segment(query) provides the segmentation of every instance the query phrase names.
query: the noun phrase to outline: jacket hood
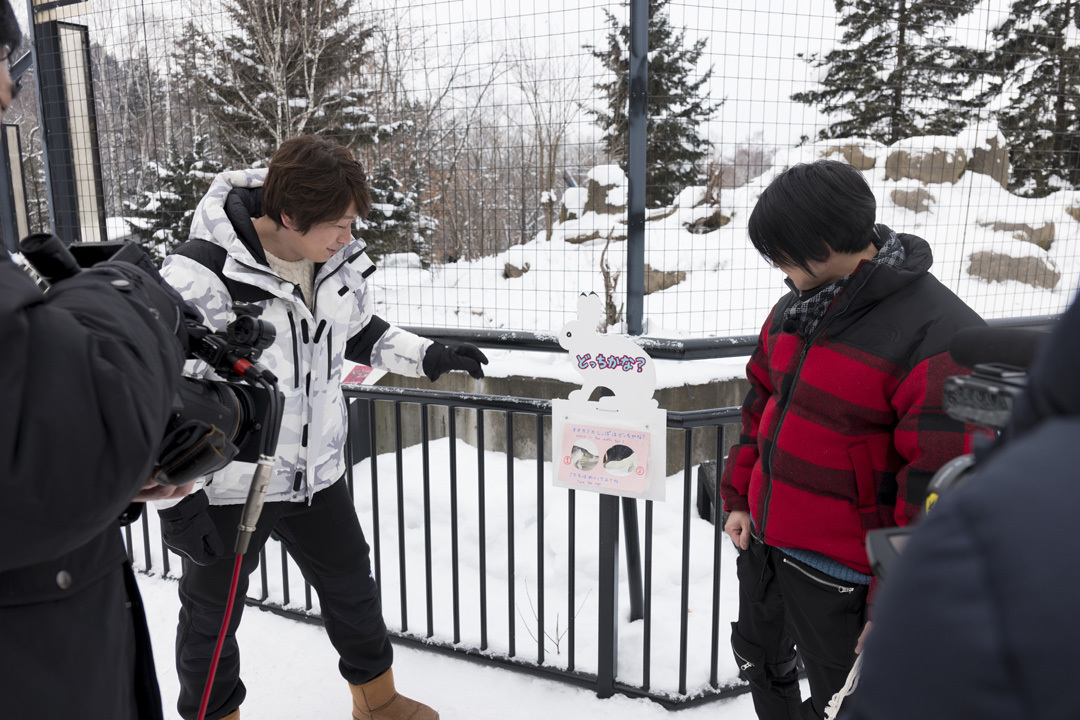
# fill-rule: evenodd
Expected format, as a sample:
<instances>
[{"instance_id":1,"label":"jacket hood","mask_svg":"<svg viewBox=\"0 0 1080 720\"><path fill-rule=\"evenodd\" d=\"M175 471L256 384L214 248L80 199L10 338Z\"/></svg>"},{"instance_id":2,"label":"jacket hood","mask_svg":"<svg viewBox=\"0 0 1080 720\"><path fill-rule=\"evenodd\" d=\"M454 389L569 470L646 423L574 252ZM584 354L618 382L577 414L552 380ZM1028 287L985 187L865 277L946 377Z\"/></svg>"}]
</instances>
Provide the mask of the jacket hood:
<instances>
[{"instance_id":1,"label":"jacket hood","mask_svg":"<svg viewBox=\"0 0 1080 720\"><path fill-rule=\"evenodd\" d=\"M251 222L252 215L248 213L238 232L233 220L243 214L243 209L255 202L252 191L256 188L260 189L257 203L261 214L261 189L267 169L251 169L224 172L216 176L206 194L196 207L189 237L207 240L222 247L232 255L240 257L248 256L258 264L266 265L266 259ZM238 193L230 199L230 195L234 189L245 189L246 193ZM241 233L250 235L245 243L241 237Z\"/></svg>"},{"instance_id":2,"label":"jacket hood","mask_svg":"<svg viewBox=\"0 0 1080 720\"><path fill-rule=\"evenodd\" d=\"M858 295L863 302L875 302L893 294L927 274L933 263L933 256L929 244L921 238L910 234L897 234L906 255L900 267L893 267L875 264L863 269L870 270L862 281ZM880 248L893 232L889 227L879 223L875 228L876 239L875 244ZM858 274L855 283L859 283Z\"/></svg>"},{"instance_id":3,"label":"jacket hood","mask_svg":"<svg viewBox=\"0 0 1080 720\"><path fill-rule=\"evenodd\" d=\"M197 206L191 228L190 237L204 239L222 247L234 258L246 264L263 266L270 269L252 220L262 216L262 187L267 172L265 168L223 172L217 175L206 194ZM316 275L324 267L331 271L344 262L348 261L359 251L363 251L365 245L362 240L355 239L326 263L316 265Z\"/></svg>"},{"instance_id":4,"label":"jacket hood","mask_svg":"<svg viewBox=\"0 0 1080 720\"><path fill-rule=\"evenodd\" d=\"M838 332L849 324L841 318L848 318L853 322L866 310L926 276L933 263L933 255L929 244L921 238L908 234L897 234L906 256L899 267L865 261L860 266L850 284L838 298L831 312L834 318L830 332ZM876 246L881 247L894 231L881 223L875 226Z\"/></svg>"},{"instance_id":5,"label":"jacket hood","mask_svg":"<svg viewBox=\"0 0 1080 720\"><path fill-rule=\"evenodd\" d=\"M245 248L263 265L269 265L264 251L253 223L254 219L262 216L261 204L262 196L262 188L246 188L240 187L231 189L225 199L224 208L226 215L229 219L238 238Z\"/></svg>"}]
</instances>

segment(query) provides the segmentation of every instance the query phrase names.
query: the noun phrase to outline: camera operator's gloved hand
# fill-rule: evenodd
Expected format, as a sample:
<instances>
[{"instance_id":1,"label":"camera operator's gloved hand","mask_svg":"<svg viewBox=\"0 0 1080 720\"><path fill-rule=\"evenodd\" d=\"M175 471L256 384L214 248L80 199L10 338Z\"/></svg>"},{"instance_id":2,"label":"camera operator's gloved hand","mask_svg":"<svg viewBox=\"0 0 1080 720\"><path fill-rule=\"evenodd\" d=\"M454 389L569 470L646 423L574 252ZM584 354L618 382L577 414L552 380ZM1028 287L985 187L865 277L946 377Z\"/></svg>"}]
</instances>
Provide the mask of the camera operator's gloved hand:
<instances>
[{"instance_id":1,"label":"camera operator's gloved hand","mask_svg":"<svg viewBox=\"0 0 1080 720\"><path fill-rule=\"evenodd\" d=\"M467 372L474 378L480 379L484 376L482 365L488 363L486 356L476 347L470 344L447 346L434 341L426 353L423 360L423 371L430 380L434 381L445 372L459 370Z\"/></svg>"},{"instance_id":2,"label":"camera operator's gloved hand","mask_svg":"<svg viewBox=\"0 0 1080 720\"><path fill-rule=\"evenodd\" d=\"M216 528L207 511L209 504L205 491L199 490L172 507L158 510L164 542L168 547L199 565L209 565L226 555L225 548Z\"/></svg>"}]
</instances>

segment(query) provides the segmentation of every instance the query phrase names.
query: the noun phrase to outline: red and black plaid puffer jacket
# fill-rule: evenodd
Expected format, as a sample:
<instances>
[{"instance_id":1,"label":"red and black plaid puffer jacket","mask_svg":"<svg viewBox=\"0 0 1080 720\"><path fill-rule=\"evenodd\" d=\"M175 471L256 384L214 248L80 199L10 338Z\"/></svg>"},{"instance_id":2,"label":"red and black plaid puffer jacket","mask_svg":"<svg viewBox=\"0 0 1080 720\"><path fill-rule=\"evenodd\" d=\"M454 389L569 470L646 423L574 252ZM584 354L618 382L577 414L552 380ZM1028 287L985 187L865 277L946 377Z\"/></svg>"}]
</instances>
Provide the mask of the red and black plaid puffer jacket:
<instances>
[{"instance_id":1,"label":"red and black plaid puffer jacket","mask_svg":"<svg viewBox=\"0 0 1080 720\"><path fill-rule=\"evenodd\" d=\"M764 326L747 371L751 386L743 407L741 441L731 449L720 484L725 511L750 511L756 535L770 545L818 551L862 573L871 573L864 550L867 530L906 524L918 513L933 473L948 460L970 451L973 438L980 430L947 417L941 405L945 377L967 372L946 353L950 340L960 328L985 324L978 315L928 272L933 259L928 244L915 236L899 235L907 255L901 268L864 262L842 294L833 303L809 339L784 331L784 311L797 299L792 292L777 303Z\"/></svg>"}]
</instances>

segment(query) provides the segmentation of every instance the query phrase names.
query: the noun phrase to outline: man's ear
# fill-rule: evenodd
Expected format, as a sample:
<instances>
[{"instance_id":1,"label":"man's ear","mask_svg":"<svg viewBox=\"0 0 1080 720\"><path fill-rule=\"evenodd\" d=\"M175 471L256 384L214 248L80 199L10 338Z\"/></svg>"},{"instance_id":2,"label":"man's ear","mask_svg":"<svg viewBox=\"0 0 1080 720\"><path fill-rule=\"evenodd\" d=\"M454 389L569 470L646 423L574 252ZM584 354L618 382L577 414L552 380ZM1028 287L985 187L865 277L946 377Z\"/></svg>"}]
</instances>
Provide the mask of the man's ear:
<instances>
[{"instance_id":1,"label":"man's ear","mask_svg":"<svg viewBox=\"0 0 1080 720\"><path fill-rule=\"evenodd\" d=\"M294 222L286 213L282 212L280 215L281 224L285 227L290 230L296 231L296 225Z\"/></svg>"}]
</instances>

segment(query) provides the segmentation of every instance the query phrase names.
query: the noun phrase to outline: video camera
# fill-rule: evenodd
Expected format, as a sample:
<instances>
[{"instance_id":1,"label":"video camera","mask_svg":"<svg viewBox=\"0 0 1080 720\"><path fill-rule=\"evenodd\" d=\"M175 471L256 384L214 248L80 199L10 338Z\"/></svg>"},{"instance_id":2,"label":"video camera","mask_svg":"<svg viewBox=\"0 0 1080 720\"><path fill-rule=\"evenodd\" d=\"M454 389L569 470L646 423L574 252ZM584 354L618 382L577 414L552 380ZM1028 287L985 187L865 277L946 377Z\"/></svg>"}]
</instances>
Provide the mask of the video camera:
<instances>
[{"instance_id":1,"label":"video camera","mask_svg":"<svg viewBox=\"0 0 1080 720\"><path fill-rule=\"evenodd\" d=\"M195 310L185 312L189 358L203 360L225 382L181 377L154 466L153 478L161 484L182 485L223 468L233 460L257 462L261 454L273 456L283 412L283 401L275 376L257 363L262 351L273 343L276 333L273 325L259 318L261 307L244 303L234 303L235 319L222 329L213 333L197 319ZM157 278L182 307L185 301L162 281L148 255L133 242L95 242L71 244L70 249L55 235L39 232L20 241L22 254L46 283L52 285L106 260L129 262Z\"/></svg>"},{"instance_id":2,"label":"video camera","mask_svg":"<svg viewBox=\"0 0 1080 720\"><path fill-rule=\"evenodd\" d=\"M946 377L944 387L943 408L952 419L988 428L998 434L1005 429L1016 401L1027 386L1027 371L1033 362L1040 344L1047 334L1042 330L982 327L965 329L958 332L950 345L949 352L956 363L971 370L971 375ZM866 537L867 555L875 575L882 579L894 563L915 528L908 526L870 531ZM941 497L970 477L976 465L976 454L965 454L945 463L933 476L928 486L924 512L929 512Z\"/></svg>"}]
</instances>

